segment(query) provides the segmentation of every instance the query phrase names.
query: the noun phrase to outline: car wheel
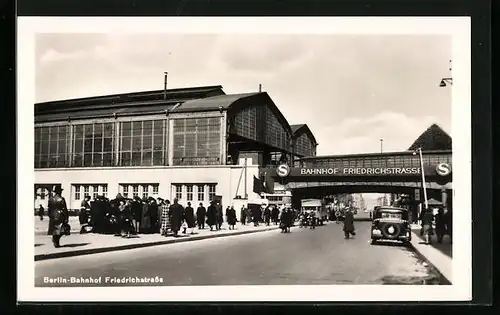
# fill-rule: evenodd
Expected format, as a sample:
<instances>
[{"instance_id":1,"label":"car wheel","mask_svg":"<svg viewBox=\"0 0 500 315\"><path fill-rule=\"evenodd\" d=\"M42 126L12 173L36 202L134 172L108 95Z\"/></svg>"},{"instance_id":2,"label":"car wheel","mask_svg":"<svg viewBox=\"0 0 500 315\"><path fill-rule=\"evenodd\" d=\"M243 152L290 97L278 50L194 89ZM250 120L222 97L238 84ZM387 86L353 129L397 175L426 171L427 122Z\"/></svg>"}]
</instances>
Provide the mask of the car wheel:
<instances>
[{"instance_id":1,"label":"car wheel","mask_svg":"<svg viewBox=\"0 0 500 315\"><path fill-rule=\"evenodd\" d=\"M373 239L372 239L370 243L372 245L376 245L377 244L377 240Z\"/></svg>"}]
</instances>

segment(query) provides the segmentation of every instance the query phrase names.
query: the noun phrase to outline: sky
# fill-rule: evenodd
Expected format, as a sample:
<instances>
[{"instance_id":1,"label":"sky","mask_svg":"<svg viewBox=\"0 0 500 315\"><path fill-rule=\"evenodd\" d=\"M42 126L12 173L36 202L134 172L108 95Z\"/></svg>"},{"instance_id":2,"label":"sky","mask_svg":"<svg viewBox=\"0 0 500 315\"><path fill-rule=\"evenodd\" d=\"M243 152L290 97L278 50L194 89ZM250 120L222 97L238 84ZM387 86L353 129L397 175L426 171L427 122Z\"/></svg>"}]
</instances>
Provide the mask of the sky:
<instances>
[{"instance_id":1,"label":"sky","mask_svg":"<svg viewBox=\"0 0 500 315\"><path fill-rule=\"evenodd\" d=\"M439 88L441 78L451 76L451 37L444 35L309 35L150 34L36 34L36 102L163 89L163 72L168 71L168 88L176 88L211 85L222 85L226 94L258 91L259 84L269 94L290 124L307 124L318 142L317 155L381 152L381 138L385 152L406 150L426 128L435 123L451 135L451 92L449 87Z\"/></svg>"}]
</instances>

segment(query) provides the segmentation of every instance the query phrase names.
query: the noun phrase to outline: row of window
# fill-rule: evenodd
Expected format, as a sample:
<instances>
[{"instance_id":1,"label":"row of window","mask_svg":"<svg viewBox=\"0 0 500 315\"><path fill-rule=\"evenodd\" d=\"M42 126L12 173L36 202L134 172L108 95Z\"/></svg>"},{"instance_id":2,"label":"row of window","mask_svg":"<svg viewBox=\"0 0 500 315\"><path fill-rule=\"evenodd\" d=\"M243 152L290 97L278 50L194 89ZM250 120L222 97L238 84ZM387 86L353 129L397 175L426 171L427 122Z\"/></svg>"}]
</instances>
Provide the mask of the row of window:
<instances>
[{"instance_id":1,"label":"row of window","mask_svg":"<svg viewBox=\"0 0 500 315\"><path fill-rule=\"evenodd\" d=\"M191 201L195 200L199 201L212 200L216 194L216 184L177 184L173 185L175 192L175 199ZM132 198L136 197L147 198L151 196L158 197L159 193L159 184L153 183L155 184L119 184L119 193L126 198ZM81 200L88 196L94 199L101 195L107 198L108 188L108 184L102 184L98 185L92 184L94 185L73 185L74 196L74 200ZM205 192L207 192L208 196L205 196Z\"/></svg>"},{"instance_id":2,"label":"row of window","mask_svg":"<svg viewBox=\"0 0 500 315\"><path fill-rule=\"evenodd\" d=\"M35 139L34 146L35 168L80 167L125 166L144 166L167 165L168 127L166 119L113 123L115 122L57 126L35 127ZM221 118L193 118L173 119L173 165L194 165L221 164L220 156L221 152Z\"/></svg>"},{"instance_id":3,"label":"row of window","mask_svg":"<svg viewBox=\"0 0 500 315\"><path fill-rule=\"evenodd\" d=\"M99 196L103 196L107 198L108 189L108 185L106 184L101 184L97 185L93 184L94 185L73 185L74 197L75 200L80 200L85 198L86 197L91 197L92 199L96 199L98 195Z\"/></svg>"},{"instance_id":4,"label":"row of window","mask_svg":"<svg viewBox=\"0 0 500 315\"><path fill-rule=\"evenodd\" d=\"M175 198L180 200L193 201L196 193L197 201L202 202L200 201L205 201L205 192L208 191L208 201L213 200L216 194L216 184L210 184L206 185L202 184L174 184L175 190Z\"/></svg>"}]
</instances>

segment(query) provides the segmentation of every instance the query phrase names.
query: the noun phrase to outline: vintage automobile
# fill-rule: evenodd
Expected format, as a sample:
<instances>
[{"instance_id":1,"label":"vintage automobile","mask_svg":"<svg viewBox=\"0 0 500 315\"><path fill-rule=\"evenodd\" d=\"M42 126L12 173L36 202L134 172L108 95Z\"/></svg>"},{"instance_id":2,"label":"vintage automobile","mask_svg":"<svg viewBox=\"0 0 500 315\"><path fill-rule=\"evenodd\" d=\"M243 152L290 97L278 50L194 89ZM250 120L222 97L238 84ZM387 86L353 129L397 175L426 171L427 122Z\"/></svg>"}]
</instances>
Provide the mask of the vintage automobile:
<instances>
[{"instance_id":1,"label":"vintage automobile","mask_svg":"<svg viewBox=\"0 0 500 315\"><path fill-rule=\"evenodd\" d=\"M411 240L411 230L410 223L408 220L408 210L404 208L385 206L383 206L378 208L374 209L372 217L371 236L371 243L374 244L380 241L397 241L402 242L407 246Z\"/></svg>"}]
</instances>

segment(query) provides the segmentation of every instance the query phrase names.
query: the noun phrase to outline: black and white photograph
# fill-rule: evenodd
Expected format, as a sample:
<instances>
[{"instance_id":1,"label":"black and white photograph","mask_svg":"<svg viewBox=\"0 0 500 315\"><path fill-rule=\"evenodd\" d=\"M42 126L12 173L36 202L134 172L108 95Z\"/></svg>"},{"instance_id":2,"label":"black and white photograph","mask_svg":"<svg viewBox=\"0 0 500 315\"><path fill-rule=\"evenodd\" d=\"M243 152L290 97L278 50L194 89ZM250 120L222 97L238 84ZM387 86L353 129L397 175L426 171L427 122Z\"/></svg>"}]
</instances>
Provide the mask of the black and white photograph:
<instances>
[{"instance_id":1,"label":"black and white photograph","mask_svg":"<svg viewBox=\"0 0 500 315\"><path fill-rule=\"evenodd\" d=\"M26 300L111 301L286 301L470 300L471 294L471 251L470 26L468 18L117 18L20 18L18 41L19 184L18 233L18 295Z\"/></svg>"}]
</instances>

